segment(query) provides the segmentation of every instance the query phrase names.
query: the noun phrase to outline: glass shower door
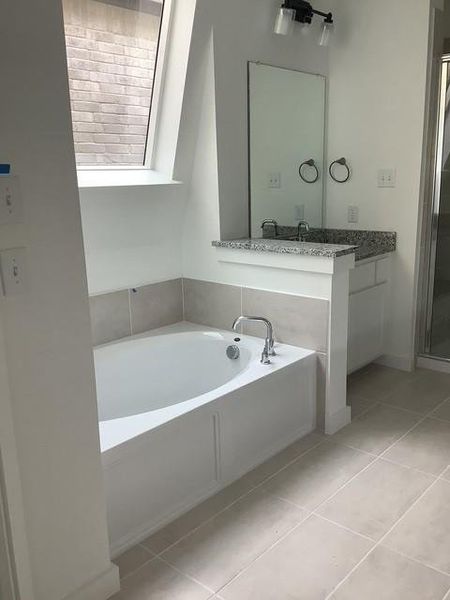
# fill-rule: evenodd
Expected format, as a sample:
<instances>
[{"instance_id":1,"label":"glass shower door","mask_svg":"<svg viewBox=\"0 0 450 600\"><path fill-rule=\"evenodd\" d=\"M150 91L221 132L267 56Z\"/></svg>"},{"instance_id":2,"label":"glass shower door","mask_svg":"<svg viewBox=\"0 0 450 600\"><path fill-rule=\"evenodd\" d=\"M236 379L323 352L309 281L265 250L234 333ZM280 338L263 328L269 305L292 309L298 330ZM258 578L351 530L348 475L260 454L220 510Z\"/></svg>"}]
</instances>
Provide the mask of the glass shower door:
<instances>
[{"instance_id":1,"label":"glass shower door","mask_svg":"<svg viewBox=\"0 0 450 600\"><path fill-rule=\"evenodd\" d=\"M446 56L442 59L439 116L433 208L428 300L426 351L428 355L450 360L450 56Z\"/></svg>"}]
</instances>

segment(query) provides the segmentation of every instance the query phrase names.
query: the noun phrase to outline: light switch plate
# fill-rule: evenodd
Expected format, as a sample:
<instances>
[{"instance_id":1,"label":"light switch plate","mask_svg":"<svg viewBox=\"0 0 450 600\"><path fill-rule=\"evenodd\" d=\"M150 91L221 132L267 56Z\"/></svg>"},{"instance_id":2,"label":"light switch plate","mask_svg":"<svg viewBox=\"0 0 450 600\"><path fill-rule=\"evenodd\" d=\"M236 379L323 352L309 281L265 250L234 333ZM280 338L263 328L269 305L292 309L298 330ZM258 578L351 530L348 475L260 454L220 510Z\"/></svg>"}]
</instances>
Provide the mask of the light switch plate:
<instances>
[{"instance_id":1,"label":"light switch plate","mask_svg":"<svg viewBox=\"0 0 450 600\"><path fill-rule=\"evenodd\" d=\"M279 172L273 172L268 175L268 188L271 189L277 189L281 188L281 173Z\"/></svg>"},{"instance_id":2,"label":"light switch plate","mask_svg":"<svg viewBox=\"0 0 450 600\"><path fill-rule=\"evenodd\" d=\"M19 180L18 176L6 175L0 175L0 225L14 224L22 222L22 201Z\"/></svg>"},{"instance_id":3,"label":"light switch plate","mask_svg":"<svg viewBox=\"0 0 450 600\"><path fill-rule=\"evenodd\" d=\"M359 217L359 210L358 206L348 206L348 223L358 223Z\"/></svg>"},{"instance_id":4,"label":"light switch plate","mask_svg":"<svg viewBox=\"0 0 450 600\"><path fill-rule=\"evenodd\" d=\"M0 268L2 288L4 296L12 296L26 292L27 282L26 248L14 248L12 249L4 250L0 251Z\"/></svg>"},{"instance_id":5,"label":"light switch plate","mask_svg":"<svg viewBox=\"0 0 450 600\"><path fill-rule=\"evenodd\" d=\"M395 169L379 169L377 176L377 183L379 188L394 188L396 185L396 173Z\"/></svg>"}]
</instances>

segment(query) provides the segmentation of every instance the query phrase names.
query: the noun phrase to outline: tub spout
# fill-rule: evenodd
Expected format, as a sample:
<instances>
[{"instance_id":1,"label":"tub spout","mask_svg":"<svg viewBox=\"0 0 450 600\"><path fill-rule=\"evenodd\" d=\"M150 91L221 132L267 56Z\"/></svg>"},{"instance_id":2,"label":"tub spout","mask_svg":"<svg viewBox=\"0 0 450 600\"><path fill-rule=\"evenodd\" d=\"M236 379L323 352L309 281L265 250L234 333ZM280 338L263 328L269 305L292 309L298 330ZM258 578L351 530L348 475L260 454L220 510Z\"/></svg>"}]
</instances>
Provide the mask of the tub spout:
<instances>
[{"instance_id":1,"label":"tub spout","mask_svg":"<svg viewBox=\"0 0 450 600\"><path fill-rule=\"evenodd\" d=\"M254 322L263 323L266 327L266 335L265 342L261 357L261 364L270 364L270 356L276 355L274 348L273 327L270 321L264 317L248 316L242 315L236 319L231 327L236 332L239 325L244 322Z\"/></svg>"}]
</instances>

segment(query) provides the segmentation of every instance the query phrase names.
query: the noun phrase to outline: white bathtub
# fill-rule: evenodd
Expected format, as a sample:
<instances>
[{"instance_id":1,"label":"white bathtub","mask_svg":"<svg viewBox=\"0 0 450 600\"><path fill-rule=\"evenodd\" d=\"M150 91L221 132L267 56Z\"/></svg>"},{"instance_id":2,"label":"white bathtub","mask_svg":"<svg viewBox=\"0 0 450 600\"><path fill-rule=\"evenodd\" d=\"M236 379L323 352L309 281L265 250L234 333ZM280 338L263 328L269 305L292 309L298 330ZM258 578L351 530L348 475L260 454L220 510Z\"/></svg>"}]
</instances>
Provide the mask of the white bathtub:
<instances>
[{"instance_id":1,"label":"white bathtub","mask_svg":"<svg viewBox=\"0 0 450 600\"><path fill-rule=\"evenodd\" d=\"M316 358L314 352L278 343L271 365L261 365L260 360L263 340L185 323L180 324L98 347L94 351L100 426L100 437L106 484L109 528L112 553L117 554L251 469L287 445L315 428L316 412L315 388L316 376ZM226 355L226 347L237 343L241 351L239 360L230 360Z\"/></svg>"}]
</instances>

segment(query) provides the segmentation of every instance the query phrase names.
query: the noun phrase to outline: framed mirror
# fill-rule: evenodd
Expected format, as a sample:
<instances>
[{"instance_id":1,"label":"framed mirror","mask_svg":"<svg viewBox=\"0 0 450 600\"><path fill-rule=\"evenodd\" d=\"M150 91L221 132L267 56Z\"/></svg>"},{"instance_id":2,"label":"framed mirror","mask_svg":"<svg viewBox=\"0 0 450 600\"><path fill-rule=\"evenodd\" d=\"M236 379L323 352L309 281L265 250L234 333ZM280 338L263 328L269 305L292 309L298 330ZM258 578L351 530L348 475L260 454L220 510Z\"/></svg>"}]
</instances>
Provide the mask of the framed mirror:
<instances>
[{"instance_id":1,"label":"framed mirror","mask_svg":"<svg viewBox=\"0 0 450 600\"><path fill-rule=\"evenodd\" d=\"M275 220L279 227L277 231L279 235L298 226L299 221L306 221L310 227L323 227L324 179L325 94L326 88L325 77L253 62L248 62L249 157L250 236L255 238L275 236L274 227L262 227L264 220Z\"/></svg>"}]
</instances>

